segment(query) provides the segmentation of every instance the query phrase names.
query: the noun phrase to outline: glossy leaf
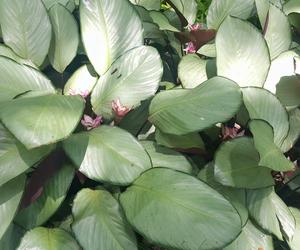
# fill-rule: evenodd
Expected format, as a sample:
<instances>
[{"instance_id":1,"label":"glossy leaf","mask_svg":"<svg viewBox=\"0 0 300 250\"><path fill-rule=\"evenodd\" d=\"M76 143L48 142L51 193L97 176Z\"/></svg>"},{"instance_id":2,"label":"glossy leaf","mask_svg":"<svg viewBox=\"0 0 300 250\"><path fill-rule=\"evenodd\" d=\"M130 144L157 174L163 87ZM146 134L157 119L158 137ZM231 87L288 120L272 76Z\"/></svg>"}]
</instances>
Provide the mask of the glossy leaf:
<instances>
[{"instance_id":1,"label":"glossy leaf","mask_svg":"<svg viewBox=\"0 0 300 250\"><path fill-rule=\"evenodd\" d=\"M292 250L297 250L300 244L300 213L299 209L290 207L289 209L293 215L296 221L296 227L295 232L293 237L288 243L291 249Z\"/></svg>"},{"instance_id":2,"label":"glossy leaf","mask_svg":"<svg viewBox=\"0 0 300 250\"><path fill-rule=\"evenodd\" d=\"M92 93L91 100L94 112L107 118L110 118L114 116L112 109L112 102L119 99L122 105L129 108L138 106L142 100L144 100L154 95L159 87L163 71L162 63L158 51L152 47L142 46L128 52L119 58L112 66L99 80Z\"/></svg>"},{"instance_id":3,"label":"glossy leaf","mask_svg":"<svg viewBox=\"0 0 300 250\"><path fill-rule=\"evenodd\" d=\"M172 4L173 3L180 13L182 13L185 18L189 24L194 24L196 18L197 10L197 4L195 0L171 0Z\"/></svg>"},{"instance_id":4,"label":"glossy leaf","mask_svg":"<svg viewBox=\"0 0 300 250\"><path fill-rule=\"evenodd\" d=\"M79 33L76 20L70 12L63 6L59 4L56 4L51 7L49 11L49 15L52 26L53 31L53 35L50 47L49 55L49 59L54 69L61 73L63 73L66 68L76 56L79 43Z\"/></svg>"},{"instance_id":5,"label":"glossy leaf","mask_svg":"<svg viewBox=\"0 0 300 250\"><path fill-rule=\"evenodd\" d=\"M22 240L20 246L16 250L35 250L39 249L48 250L56 249L73 250L79 250L80 248L75 239L73 239L71 235L65 231L61 229L55 228L50 228L38 227L28 232L27 232Z\"/></svg>"},{"instance_id":6,"label":"glossy leaf","mask_svg":"<svg viewBox=\"0 0 300 250\"><path fill-rule=\"evenodd\" d=\"M14 217L18 207L20 201L22 197L23 191L25 184L25 177L26 176L22 175L8 182L0 187L1 198L0 199L0 222L1 220L0 229L0 240L10 225Z\"/></svg>"},{"instance_id":7,"label":"glossy leaf","mask_svg":"<svg viewBox=\"0 0 300 250\"><path fill-rule=\"evenodd\" d=\"M254 144L259 153L260 157L259 165L262 166L267 167L276 171L282 172L286 171L290 171L294 169L294 164L286 158L279 148L274 144L274 135L272 126L266 122L262 120L252 120L249 125L251 132L254 137Z\"/></svg>"},{"instance_id":8,"label":"glossy leaf","mask_svg":"<svg viewBox=\"0 0 300 250\"><path fill-rule=\"evenodd\" d=\"M159 10L160 8L160 2L162 1L158 0L130 0L131 3L132 1L132 3L143 7L149 10Z\"/></svg>"},{"instance_id":9,"label":"glossy leaf","mask_svg":"<svg viewBox=\"0 0 300 250\"><path fill-rule=\"evenodd\" d=\"M207 80L208 79L206 71L206 67L207 61L203 59L201 59L198 55L194 54L190 54L183 57L182 58L178 66L178 76L184 88L192 88L196 87Z\"/></svg>"},{"instance_id":10,"label":"glossy leaf","mask_svg":"<svg viewBox=\"0 0 300 250\"><path fill-rule=\"evenodd\" d=\"M158 11L150 11L149 14L154 23L156 23L159 27L160 30L166 30L175 32L179 32L181 30L179 30L175 27L171 25L168 19L162 12Z\"/></svg>"},{"instance_id":11,"label":"glossy leaf","mask_svg":"<svg viewBox=\"0 0 300 250\"><path fill-rule=\"evenodd\" d=\"M0 240L0 249L11 250L15 250L19 246L21 239L23 236L25 232L23 229L13 223L11 223L9 227L6 231L6 232Z\"/></svg>"},{"instance_id":12,"label":"glossy leaf","mask_svg":"<svg viewBox=\"0 0 300 250\"><path fill-rule=\"evenodd\" d=\"M153 242L178 249L198 249L200 245L202 249L208 249L221 248L237 237L241 230L241 219L237 212L229 202L222 196L206 184L199 180L191 176L168 169L156 168L146 172L134 182L134 184L121 194L120 200L127 218L137 231ZM194 225L192 228L191 223Z\"/></svg>"},{"instance_id":13,"label":"glossy leaf","mask_svg":"<svg viewBox=\"0 0 300 250\"><path fill-rule=\"evenodd\" d=\"M65 165L47 182L43 188L43 191L40 197L29 206L21 210L18 214L15 220L22 228L31 229L35 227L39 226L45 223L56 211L62 203L66 197L69 188L73 179L74 175L74 167L67 165Z\"/></svg>"},{"instance_id":14,"label":"glossy leaf","mask_svg":"<svg viewBox=\"0 0 300 250\"><path fill-rule=\"evenodd\" d=\"M179 153L171 149L161 146L157 145L155 142L149 141L140 141L141 145L145 148L151 159L152 165L154 167L164 167L172 169L191 174L193 169L190 163L186 157Z\"/></svg>"},{"instance_id":15,"label":"glossy leaf","mask_svg":"<svg viewBox=\"0 0 300 250\"><path fill-rule=\"evenodd\" d=\"M201 137L198 133L194 133L183 135L175 135L164 133L157 129L156 128L155 138L158 144L161 145L171 148L184 148L182 149L189 148L204 148L204 143Z\"/></svg>"},{"instance_id":16,"label":"glossy leaf","mask_svg":"<svg viewBox=\"0 0 300 250\"><path fill-rule=\"evenodd\" d=\"M132 182L143 172L151 167L151 162L145 150L131 134L119 128L106 126L102 125L101 127L88 132L79 133L74 135L64 143L64 148L68 155L79 168L79 170L88 177L94 180L107 182L122 185L126 185Z\"/></svg>"},{"instance_id":17,"label":"glossy leaf","mask_svg":"<svg viewBox=\"0 0 300 250\"><path fill-rule=\"evenodd\" d=\"M83 43L88 56L95 69L100 75L104 74L116 59L130 49L143 45L143 36L142 23L138 15L131 4L127 1L121 0L81 0L80 9L81 30Z\"/></svg>"},{"instance_id":18,"label":"glossy leaf","mask_svg":"<svg viewBox=\"0 0 300 250\"><path fill-rule=\"evenodd\" d=\"M219 148L215 155L215 169L214 167L215 178L218 182L224 185L239 188L245 188L252 189L266 187L275 184L271 175L271 170L267 168L259 166L259 155L254 146L252 138L242 137L223 143Z\"/></svg>"},{"instance_id":19,"label":"glossy leaf","mask_svg":"<svg viewBox=\"0 0 300 250\"><path fill-rule=\"evenodd\" d=\"M223 1L216 0L212 0L212 2L209 7L207 17L207 24L209 29L218 29L221 24L226 18L228 16L232 16L244 19L249 19L247 18L251 16L252 10L254 6L254 0L221 0Z\"/></svg>"},{"instance_id":20,"label":"glossy leaf","mask_svg":"<svg viewBox=\"0 0 300 250\"><path fill-rule=\"evenodd\" d=\"M255 3L257 12L261 26L262 29L264 29L268 16L270 6L270 2L265 0L255 0Z\"/></svg>"},{"instance_id":21,"label":"glossy leaf","mask_svg":"<svg viewBox=\"0 0 300 250\"><path fill-rule=\"evenodd\" d=\"M52 85L50 80L40 72L33 68L23 65L21 65L8 58L0 56L0 73L1 77L0 82L0 102L4 102L12 99L18 95L28 91L32 91L37 92L47 91L50 93L55 93L55 89Z\"/></svg>"},{"instance_id":22,"label":"glossy leaf","mask_svg":"<svg viewBox=\"0 0 300 250\"><path fill-rule=\"evenodd\" d=\"M297 76L290 76L288 77L282 77L278 84L276 86L276 95L282 104L288 108L294 108L300 106L300 78Z\"/></svg>"},{"instance_id":23,"label":"glossy leaf","mask_svg":"<svg viewBox=\"0 0 300 250\"><path fill-rule=\"evenodd\" d=\"M271 59L275 58L283 52L288 50L290 47L292 40L292 36L289 22L287 16L278 8L271 4L270 5L270 6L268 14L268 22L265 34L265 38L267 42L269 48Z\"/></svg>"},{"instance_id":24,"label":"glossy leaf","mask_svg":"<svg viewBox=\"0 0 300 250\"><path fill-rule=\"evenodd\" d=\"M272 238L271 236L266 234L259 229L249 220L248 220L247 224L246 224L241 233L236 240L235 240L228 246L223 249L226 250L241 250L239 249L248 250L260 249L267 250L274 250Z\"/></svg>"},{"instance_id":25,"label":"glossy leaf","mask_svg":"<svg viewBox=\"0 0 300 250\"><path fill-rule=\"evenodd\" d=\"M16 52L20 56L30 60L39 67L42 64L48 52L51 39L51 24L45 8L41 0L2 0L0 6L0 21L4 42Z\"/></svg>"},{"instance_id":26,"label":"glossy leaf","mask_svg":"<svg viewBox=\"0 0 300 250\"><path fill-rule=\"evenodd\" d=\"M36 66L29 60L24 59L16 54L12 49L7 46L3 44L0 44L0 56L6 57L10 59L11 59L19 64L22 64L30 66L34 68L36 68Z\"/></svg>"},{"instance_id":27,"label":"glossy leaf","mask_svg":"<svg viewBox=\"0 0 300 250\"><path fill-rule=\"evenodd\" d=\"M76 127L81 117L84 106L84 102L82 98L77 96L46 95L48 96L21 98L2 104L0 110L0 117L5 126L14 134L14 136L28 148L35 148L44 145L53 143L66 138L71 134Z\"/></svg>"},{"instance_id":28,"label":"glossy leaf","mask_svg":"<svg viewBox=\"0 0 300 250\"><path fill-rule=\"evenodd\" d=\"M211 57L215 58L217 56L216 53L216 45L213 43L209 43L204 45L196 52L199 54L203 55L207 57Z\"/></svg>"},{"instance_id":29,"label":"glossy leaf","mask_svg":"<svg viewBox=\"0 0 300 250\"><path fill-rule=\"evenodd\" d=\"M52 147L47 146L31 150L28 150L19 142L0 124L0 186L18 176L27 170L51 152Z\"/></svg>"},{"instance_id":30,"label":"glossy leaf","mask_svg":"<svg viewBox=\"0 0 300 250\"><path fill-rule=\"evenodd\" d=\"M56 5L54 4L59 4L67 8L71 12L73 11L75 7L75 3L73 2L76 0L42 0L44 4L48 11L52 6Z\"/></svg>"},{"instance_id":31,"label":"glossy leaf","mask_svg":"<svg viewBox=\"0 0 300 250\"><path fill-rule=\"evenodd\" d=\"M72 229L81 245L84 249L94 250L103 249L126 250L137 250L135 235L126 221L118 203L109 192L102 190L83 189L76 196L72 210L74 218L74 221L72 225Z\"/></svg>"},{"instance_id":32,"label":"glossy leaf","mask_svg":"<svg viewBox=\"0 0 300 250\"><path fill-rule=\"evenodd\" d=\"M98 77L94 75L90 65L83 65L73 73L73 74L69 79L65 85L64 90L64 94L67 95L81 94L90 93L95 85L97 81Z\"/></svg>"},{"instance_id":33,"label":"glossy leaf","mask_svg":"<svg viewBox=\"0 0 300 250\"><path fill-rule=\"evenodd\" d=\"M202 130L211 126L219 122L223 122L230 119L239 109L241 102L241 95L238 86L233 82L227 79L220 77L215 77L203 83L199 86L191 90L173 90L162 92L154 97L150 106L150 114L149 121L151 122L163 132L178 135L182 135Z\"/></svg>"},{"instance_id":34,"label":"glossy leaf","mask_svg":"<svg viewBox=\"0 0 300 250\"><path fill-rule=\"evenodd\" d=\"M267 121L273 128L274 134L274 143L280 148L289 130L288 115L285 109L277 98L272 94L266 90L258 88L249 88L251 87L242 89L243 93L243 97L244 103L249 113L251 119L259 119Z\"/></svg>"},{"instance_id":35,"label":"glossy leaf","mask_svg":"<svg viewBox=\"0 0 300 250\"><path fill-rule=\"evenodd\" d=\"M295 219L289 209L281 199L276 194L272 188L261 189L247 192L247 201L249 212L255 222L265 230L277 236L278 239L282 240L282 232L284 237L288 240L292 239L295 229Z\"/></svg>"},{"instance_id":36,"label":"glossy leaf","mask_svg":"<svg viewBox=\"0 0 300 250\"><path fill-rule=\"evenodd\" d=\"M255 26L245 21L231 17L227 17L225 21L222 24L217 34L216 39L217 63L217 67L218 75L226 77L238 83L241 87L250 86L255 86L262 87L266 79L270 65L270 59L267 45L262 35Z\"/></svg>"}]
</instances>

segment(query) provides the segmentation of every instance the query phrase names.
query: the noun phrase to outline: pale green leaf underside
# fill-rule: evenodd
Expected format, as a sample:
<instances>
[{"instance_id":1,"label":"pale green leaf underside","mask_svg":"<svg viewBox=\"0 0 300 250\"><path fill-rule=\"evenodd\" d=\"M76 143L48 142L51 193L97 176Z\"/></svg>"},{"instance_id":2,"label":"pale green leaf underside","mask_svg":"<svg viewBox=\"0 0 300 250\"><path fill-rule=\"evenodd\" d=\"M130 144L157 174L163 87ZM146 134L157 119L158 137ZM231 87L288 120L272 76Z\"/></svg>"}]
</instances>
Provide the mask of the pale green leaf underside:
<instances>
[{"instance_id":1,"label":"pale green leaf underside","mask_svg":"<svg viewBox=\"0 0 300 250\"><path fill-rule=\"evenodd\" d=\"M270 58L267 45L260 31L254 26L248 22L232 17L227 17L225 21L222 24L217 34L216 39L217 63L217 69L218 75L228 78L236 82L240 87L251 86L255 86L262 87L266 79L270 65Z\"/></svg>"},{"instance_id":2,"label":"pale green leaf underside","mask_svg":"<svg viewBox=\"0 0 300 250\"><path fill-rule=\"evenodd\" d=\"M35 148L40 146L54 143L67 137L74 131L82 115L84 104L84 100L78 96L63 96L54 94L44 96L20 98L4 103L0 109L0 117L5 126L10 130L14 136L28 148Z\"/></svg>"},{"instance_id":3,"label":"pale green leaf underside","mask_svg":"<svg viewBox=\"0 0 300 250\"><path fill-rule=\"evenodd\" d=\"M155 168L144 173L141 177L136 180L134 184L121 194L120 200L127 218L137 231L152 241L173 248L186 250L191 249L198 249L200 245L202 249L210 249L221 248L237 237L241 229L241 219L234 207L221 195L203 182L189 175L172 170L163 168Z\"/></svg>"},{"instance_id":4,"label":"pale green leaf underside","mask_svg":"<svg viewBox=\"0 0 300 250\"><path fill-rule=\"evenodd\" d=\"M135 47L143 45L143 34L142 23L137 13L133 7L128 1L120 0L81 0L80 9L80 13L81 31L83 43L88 56L95 69L100 75L104 74L115 60L125 52Z\"/></svg>"},{"instance_id":5,"label":"pale green leaf underside","mask_svg":"<svg viewBox=\"0 0 300 250\"><path fill-rule=\"evenodd\" d=\"M134 233L126 221L122 212L119 204L108 191L100 190L82 189L76 196L72 210L74 221L72 225L72 229L82 247L89 250L107 249L120 250L137 250L137 245Z\"/></svg>"},{"instance_id":6,"label":"pale green leaf underside","mask_svg":"<svg viewBox=\"0 0 300 250\"><path fill-rule=\"evenodd\" d=\"M150 114L149 121L151 122L163 132L178 135L182 135L202 130L211 126L219 122L223 122L231 118L239 109L241 102L241 95L240 90L235 83L227 79L220 77L214 77L203 83L197 87L189 90L185 89L172 90L162 92L155 96L150 106Z\"/></svg>"},{"instance_id":7,"label":"pale green leaf underside","mask_svg":"<svg viewBox=\"0 0 300 250\"><path fill-rule=\"evenodd\" d=\"M3 37L5 44L12 48L18 55L26 59L28 59L38 66L42 64L48 52L51 39L51 24L46 9L41 0L2 0L0 6L0 20Z\"/></svg>"},{"instance_id":8,"label":"pale green leaf underside","mask_svg":"<svg viewBox=\"0 0 300 250\"><path fill-rule=\"evenodd\" d=\"M299 209L290 207L291 208L289 208L294 217L296 221L296 227L295 232L293 238L288 243L291 249L292 250L297 250L299 248L300 242L300 213Z\"/></svg>"},{"instance_id":9,"label":"pale green leaf underside","mask_svg":"<svg viewBox=\"0 0 300 250\"><path fill-rule=\"evenodd\" d=\"M64 148L68 155L79 168L80 171L88 177L94 180L107 182L122 185L126 185L131 183L143 172L151 167L151 162L145 150L131 134L117 127L103 126L102 126L89 132L85 132L74 135L64 143Z\"/></svg>"}]
</instances>

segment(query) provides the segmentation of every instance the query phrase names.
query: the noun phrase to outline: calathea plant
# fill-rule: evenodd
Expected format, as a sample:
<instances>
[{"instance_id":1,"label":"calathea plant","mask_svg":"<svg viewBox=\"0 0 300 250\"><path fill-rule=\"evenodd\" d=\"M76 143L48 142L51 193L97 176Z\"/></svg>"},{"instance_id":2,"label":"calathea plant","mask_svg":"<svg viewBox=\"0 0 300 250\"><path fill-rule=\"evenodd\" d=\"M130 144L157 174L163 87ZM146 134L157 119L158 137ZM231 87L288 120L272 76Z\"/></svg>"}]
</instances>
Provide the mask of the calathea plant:
<instances>
[{"instance_id":1,"label":"calathea plant","mask_svg":"<svg viewBox=\"0 0 300 250\"><path fill-rule=\"evenodd\" d=\"M209 1L178 0L0 0L1 45L0 52L0 250L56 249L115 250L160 249L197 250L208 249L245 250L300 249L300 213L299 193L300 179L298 170L300 122L299 38L300 4L299 0L212 0L208 9L203 8Z\"/></svg>"}]
</instances>

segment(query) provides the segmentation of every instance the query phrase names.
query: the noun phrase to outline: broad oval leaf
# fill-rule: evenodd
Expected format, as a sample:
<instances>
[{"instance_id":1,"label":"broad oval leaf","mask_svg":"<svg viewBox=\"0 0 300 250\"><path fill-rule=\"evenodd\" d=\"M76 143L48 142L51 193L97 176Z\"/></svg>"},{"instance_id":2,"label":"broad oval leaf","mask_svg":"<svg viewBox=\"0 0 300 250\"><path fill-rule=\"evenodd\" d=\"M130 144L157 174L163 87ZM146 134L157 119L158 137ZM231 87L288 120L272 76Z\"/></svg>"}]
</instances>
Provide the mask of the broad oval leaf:
<instances>
[{"instance_id":1,"label":"broad oval leaf","mask_svg":"<svg viewBox=\"0 0 300 250\"><path fill-rule=\"evenodd\" d=\"M0 122L0 186L18 176L27 170L51 152L52 147L46 146L31 150L28 150L19 142L3 127Z\"/></svg>"},{"instance_id":2,"label":"broad oval leaf","mask_svg":"<svg viewBox=\"0 0 300 250\"><path fill-rule=\"evenodd\" d=\"M14 217L18 207L20 201L22 197L23 191L25 184L25 177L26 176L22 175L6 183L0 187L1 198L0 199L0 222L1 220L0 229L0 239L1 239L11 223Z\"/></svg>"},{"instance_id":3,"label":"broad oval leaf","mask_svg":"<svg viewBox=\"0 0 300 250\"><path fill-rule=\"evenodd\" d=\"M265 34L265 38L267 42L269 48L271 59L275 58L283 52L288 50L290 47L292 40L292 35L290 25L288 19L288 18L280 9L275 6L271 4L270 5L270 6L268 14L268 21Z\"/></svg>"},{"instance_id":4,"label":"broad oval leaf","mask_svg":"<svg viewBox=\"0 0 300 250\"><path fill-rule=\"evenodd\" d=\"M50 228L38 227L26 233L22 240L20 246L16 250L35 250L39 249L48 250L56 249L71 250L79 250L80 248L75 239L73 239L71 235L65 231L61 229L55 228Z\"/></svg>"},{"instance_id":5,"label":"broad oval leaf","mask_svg":"<svg viewBox=\"0 0 300 250\"><path fill-rule=\"evenodd\" d=\"M202 130L211 126L219 122L223 122L228 120L236 114L239 109L241 102L241 95L240 90L235 83L227 79L220 77L215 77L203 83L199 86L190 90L173 90L162 92L155 96L152 101L150 107L150 114L149 121L151 122L163 132L178 135L182 135Z\"/></svg>"},{"instance_id":6,"label":"broad oval leaf","mask_svg":"<svg viewBox=\"0 0 300 250\"><path fill-rule=\"evenodd\" d=\"M137 245L134 233L127 222L122 212L119 204L111 194L104 190L99 190L83 189L76 196L72 210L74 221L72 225L72 229L82 247L89 250L107 249L120 250L137 250Z\"/></svg>"},{"instance_id":7,"label":"broad oval leaf","mask_svg":"<svg viewBox=\"0 0 300 250\"><path fill-rule=\"evenodd\" d=\"M98 77L96 76L91 68L91 65L83 65L73 73L73 74L69 79L65 85L64 90L64 94L67 95L72 95L77 94L86 95L86 94L91 92L96 83L98 79Z\"/></svg>"},{"instance_id":8,"label":"broad oval leaf","mask_svg":"<svg viewBox=\"0 0 300 250\"><path fill-rule=\"evenodd\" d=\"M103 76L101 76L92 93L91 100L94 112L107 118L113 117L112 105L112 101L119 99L122 105L131 108L140 105L140 102L154 95L159 87L163 71L162 63L159 54L155 48L148 46L142 46L128 52L119 58Z\"/></svg>"},{"instance_id":9,"label":"broad oval leaf","mask_svg":"<svg viewBox=\"0 0 300 250\"><path fill-rule=\"evenodd\" d=\"M53 35L50 47L49 55L49 59L54 69L61 73L63 73L67 66L69 65L76 55L79 43L79 33L76 20L72 14L63 6L59 4L56 4L51 7L49 11L49 15L52 26L53 31Z\"/></svg>"},{"instance_id":10,"label":"broad oval leaf","mask_svg":"<svg viewBox=\"0 0 300 250\"><path fill-rule=\"evenodd\" d=\"M151 163L149 157L144 149L132 135L125 131L117 127L113 127L102 125L102 126L89 132L85 132L74 135L64 143L64 148L68 155L79 168L79 170L88 177L94 180L107 182L122 185L126 185L131 183L143 172L151 167Z\"/></svg>"},{"instance_id":11,"label":"broad oval leaf","mask_svg":"<svg viewBox=\"0 0 300 250\"><path fill-rule=\"evenodd\" d=\"M53 5L58 4L59 4L67 8L71 12L73 11L75 7L75 3L74 2L78 0L42 0L47 10L49 10Z\"/></svg>"},{"instance_id":12,"label":"broad oval leaf","mask_svg":"<svg viewBox=\"0 0 300 250\"><path fill-rule=\"evenodd\" d=\"M55 93L55 90L50 80L40 72L33 68L23 65L17 63L12 60L5 57L0 56L0 76L1 74L0 83L0 102L4 102L12 99L18 95L28 91L33 91L38 92L47 91L50 93Z\"/></svg>"},{"instance_id":13,"label":"broad oval leaf","mask_svg":"<svg viewBox=\"0 0 300 250\"><path fill-rule=\"evenodd\" d=\"M35 227L39 226L45 223L56 211L62 203L66 197L69 188L73 179L74 175L74 168L69 165L65 165L53 176L45 184L41 196L29 206L21 210L17 215L15 219L16 223L22 226L22 228L31 229Z\"/></svg>"},{"instance_id":14,"label":"broad oval leaf","mask_svg":"<svg viewBox=\"0 0 300 250\"><path fill-rule=\"evenodd\" d=\"M299 209L291 207L289 207L289 209L293 215L296 221L296 227L295 232L293 237L288 243L291 249L292 250L297 250L300 244L300 213Z\"/></svg>"},{"instance_id":15,"label":"broad oval leaf","mask_svg":"<svg viewBox=\"0 0 300 250\"><path fill-rule=\"evenodd\" d=\"M78 96L63 96L53 94L55 95L50 95L34 97L20 98L2 104L0 110L0 117L4 125L12 132L14 136L28 148L35 148L44 145L50 144L66 138L71 134L76 127L82 115L84 104L84 100Z\"/></svg>"},{"instance_id":16,"label":"broad oval leaf","mask_svg":"<svg viewBox=\"0 0 300 250\"><path fill-rule=\"evenodd\" d=\"M274 94L276 93L276 87L277 85L280 81L281 77L286 76L291 76L295 75L294 70L295 72L294 62L294 58L299 55L294 51L286 51L281 54L271 62L271 66L266 80L263 87L268 90Z\"/></svg>"},{"instance_id":17,"label":"broad oval leaf","mask_svg":"<svg viewBox=\"0 0 300 250\"><path fill-rule=\"evenodd\" d=\"M243 228L241 234L228 246L223 249L224 250L252 250L256 249L261 250L274 250L272 237L271 236L266 234L259 229L249 220L248 220L247 224Z\"/></svg>"},{"instance_id":18,"label":"broad oval leaf","mask_svg":"<svg viewBox=\"0 0 300 250\"><path fill-rule=\"evenodd\" d=\"M16 52L20 56L30 60L39 67L42 64L48 53L51 39L51 24L45 8L41 0L2 0L0 4L0 21L4 42Z\"/></svg>"},{"instance_id":19,"label":"broad oval leaf","mask_svg":"<svg viewBox=\"0 0 300 250\"><path fill-rule=\"evenodd\" d=\"M274 144L274 135L272 126L266 122L262 120L252 120L249 125L251 132L254 137L254 144L259 153L260 157L259 165L262 166L267 167L276 171L283 172L290 171L294 169L294 164L286 158L279 148Z\"/></svg>"},{"instance_id":20,"label":"broad oval leaf","mask_svg":"<svg viewBox=\"0 0 300 250\"><path fill-rule=\"evenodd\" d=\"M188 54L182 58L178 66L178 76L181 81L184 88L192 88L196 87L207 80L208 79L206 71L206 68L207 60L201 59L198 55L194 54Z\"/></svg>"},{"instance_id":21,"label":"broad oval leaf","mask_svg":"<svg viewBox=\"0 0 300 250\"><path fill-rule=\"evenodd\" d=\"M228 16L232 16L244 19L248 19L250 16L254 7L254 0L221 0L223 1L217 0L213 0L210 5L208 10L207 19L207 24L209 29L218 29L221 24L226 18Z\"/></svg>"},{"instance_id":22,"label":"broad oval leaf","mask_svg":"<svg viewBox=\"0 0 300 250\"><path fill-rule=\"evenodd\" d=\"M286 240L291 240L294 234L296 225L295 219L289 209L285 204L274 191L272 187L269 188L247 191L247 199L248 209L251 216L255 221L261 227L268 232L272 233L278 237L281 241L283 235Z\"/></svg>"},{"instance_id":23,"label":"broad oval leaf","mask_svg":"<svg viewBox=\"0 0 300 250\"><path fill-rule=\"evenodd\" d=\"M0 249L11 250L16 250L19 245L21 241L21 239L25 233L25 230L18 226L13 223L11 223L5 234L4 234L0 240Z\"/></svg>"},{"instance_id":24,"label":"broad oval leaf","mask_svg":"<svg viewBox=\"0 0 300 250\"><path fill-rule=\"evenodd\" d=\"M210 249L221 248L236 238L241 230L241 219L234 207L221 195L203 182L189 175L168 169L158 168L147 171L131 185L120 197L121 204L124 209L127 218L137 231L153 242L168 246L172 248L187 250L190 249Z\"/></svg>"},{"instance_id":25,"label":"broad oval leaf","mask_svg":"<svg viewBox=\"0 0 300 250\"><path fill-rule=\"evenodd\" d=\"M17 55L12 49L7 46L3 44L0 44L0 56L6 57L10 59L11 59L19 64L22 64L30 66L34 68L36 68L36 66L29 60L24 59Z\"/></svg>"},{"instance_id":26,"label":"broad oval leaf","mask_svg":"<svg viewBox=\"0 0 300 250\"><path fill-rule=\"evenodd\" d=\"M259 155L254 146L252 138L242 137L223 143L215 154L215 167L214 169L215 179L223 185L228 186L239 188L246 188L250 189L261 188L269 186L274 185L274 181L271 174L271 170L267 168L259 166Z\"/></svg>"},{"instance_id":27,"label":"broad oval leaf","mask_svg":"<svg viewBox=\"0 0 300 250\"><path fill-rule=\"evenodd\" d=\"M192 173L193 169L190 163L186 157L176 151L173 150L162 146L157 145L155 142L151 141L140 141L141 145L145 148L151 159L152 165L152 167L164 167L176 170L190 174Z\"/></svg>"},{"instance_id":28,"label":"broad oval leaf","mask_svg":"<svg viewBox=\"0 0 300 250\"><path fill-rule=\"evenodd\" d=\"M291 109L296 108L300 105L300 80L299 76L295 75L293 76L288 76L282 77L278 84L276 86L276 95L280 101L287 109Z\"/></svg>"},{"instance_id":29,"label":"broad oval leaf","mask_svg":"<svg viewBox=\"0 0 300 250\"><path fill-rule=\"evenodd\" d=\"M274 134L274 141L277 146L281 148L283 142L288 133L289 129L288 116L287 112L278 99L271 93L265 89L248 87L242 89L243 95L243 100L246 107L249 113L251 119L259 119L267 121L273 128Z\"/></svg>"},{"instance_id":30,"label":"broad oval leaf","mask_svg":"<svg viewBox=\"0 0 300 250\"><path fill-rule=\"evenodd\" d=\"M148 10L160 10L161 5L160 7L161 1L159 0L128 0L132 3L136 5L137 5L141 6Z\"/></svg>"},{"instance_id":31,"label":"broad oval leaf","mask_svg":"<svg viewBox=\"0 0 300 250\"><path fill-rule=\"evenodd\" d=\"M255 3L257 12L261 26L262 29L266 28L265 27L266 22L268 17L268 14L270 6L270 1L262 0L255 0Z\"/></svg>"},{"instance_id":32,"label":"broad oval leaf","mask_svg":"<svg viewBox=\"0 0 300 250\"><path fill-rule=\"evenodd\" d=\"M255 26L245 21L232 17L228 17L222 24L217 34L216 39L217 63L217 67L218 75L226 77L238 83L241 87L250 86L255 86L262 87L266 79L270 65L270 58L267 44L262 35Z\"/></svg>"},{"instance_id":33,"label":"broad oval leaf","mask_svg":"<svg viewBox=\"0 0 300 250\"><path fill-rule=\"evenodd\" d=\"M194 24L196 19L197 11L197 2L194 0L173 0L171 1L179 11L184 17L187 20L188 24Z\"/></svg>"},{"instance_id":34,"label":"broad oval leaf","mask_svg":"<svg viewBox=\"0 0 300 250\"><path fill-rule=\"evenodd\" d=\"M104 74L115 60L125 52L135 47L143 45L143 32L142 23L137 13L132 5L128 1L120 0L81 0L80 9L80 17L82 38L85 49L89 58L95 69L100 75Z\"/></svg>"},{"instance_id":35,"label":"broad oval leaf","mask_svg":"<svg viewBox=\"0 0 300 250\"><path fill-rule=\"evenodd\" d=\"M177 28L170 24L169 20L168 19L162 12L158 11L150 11L149 14L153 22L157 24L158 25L160 30L166 30L176 32L181 32Z\"/></svg>"}]
</instances>

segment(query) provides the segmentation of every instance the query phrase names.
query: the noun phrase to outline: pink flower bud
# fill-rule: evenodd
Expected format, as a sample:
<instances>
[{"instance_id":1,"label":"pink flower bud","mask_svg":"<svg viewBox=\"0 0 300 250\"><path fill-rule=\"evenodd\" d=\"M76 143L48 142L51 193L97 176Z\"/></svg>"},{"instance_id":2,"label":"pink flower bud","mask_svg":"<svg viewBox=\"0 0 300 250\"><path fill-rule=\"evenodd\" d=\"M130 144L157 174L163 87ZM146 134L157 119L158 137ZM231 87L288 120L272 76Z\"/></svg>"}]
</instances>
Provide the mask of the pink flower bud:
<instances>
[{"instance_id":1,"label":"pink flower bud","mask_svg":"<svg viewBox=\"0 0 300 250\"><path fill-rule=\"evenodd\" d=\"M122 118L132 109L122 105L119 99L115 100L117 101L112 101L112 109L116 116L116 117L121 118Z\"/></svg>"},{"instance_id":2,"label":"pink flower bud","mask_svg":"<svg viewBox=\"0 0 300 250\"><path fill-rule=\"evenodd\" d=\"M84 115L83 119L81 120L81 124L88 130L90 130L94 128L96 128L100 126L102 124L103 120L102 116L96 116L96 118L94 119L88 115Z\"/></svg>"},{"instance_id":3,"label":"pink flower bud","mask_svg":"<svg viewBox=\"0 0 300 250\"><path fill-rule=\"evenodd\" d=\"M241 126L236 123L235 122L234 127L230 127L222 125L222 140L232 139L238 137L244 136L245 131L244 130L240 131L241 127Z\"/></svg>"},{"instance_id":4,"label":"pink flower bud","mask_svg":"<svg viewBox=\"0 0 300 250\"><path fill-rule=\"evenodd\" d=\"M189 42L188 44L187 42L187 46L184 50L187 54L196 53L196 46L193 42Z\"/></svg>"}]
</instances>

